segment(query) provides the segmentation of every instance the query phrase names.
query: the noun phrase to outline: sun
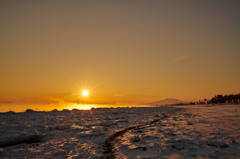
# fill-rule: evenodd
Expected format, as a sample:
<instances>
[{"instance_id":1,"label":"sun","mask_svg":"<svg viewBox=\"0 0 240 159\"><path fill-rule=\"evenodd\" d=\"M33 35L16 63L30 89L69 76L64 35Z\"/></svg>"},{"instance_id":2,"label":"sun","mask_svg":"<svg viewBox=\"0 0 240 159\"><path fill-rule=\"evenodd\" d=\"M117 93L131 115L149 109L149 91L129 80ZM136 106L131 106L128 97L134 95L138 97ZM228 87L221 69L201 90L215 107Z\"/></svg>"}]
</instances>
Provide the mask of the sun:
<instances>
[{"instance_id":1,"label":"sun","mask_svg":"<svg viewBox=\"0 0 240 159\"><path fill-rule=\"evenodd\" d=\"M87 90L83 90L82 93L83 96L88 96L88 91Z\"/></svg>"}]
</instances>

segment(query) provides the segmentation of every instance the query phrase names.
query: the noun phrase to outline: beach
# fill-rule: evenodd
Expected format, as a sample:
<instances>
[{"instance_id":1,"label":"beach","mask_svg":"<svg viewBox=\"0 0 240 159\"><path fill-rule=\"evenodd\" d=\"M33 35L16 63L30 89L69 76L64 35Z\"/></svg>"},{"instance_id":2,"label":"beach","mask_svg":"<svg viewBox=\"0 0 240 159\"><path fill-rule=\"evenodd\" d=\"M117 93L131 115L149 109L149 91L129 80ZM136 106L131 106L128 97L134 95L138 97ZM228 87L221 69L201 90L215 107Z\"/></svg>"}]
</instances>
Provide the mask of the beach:
<instances>
[{"instance_id":1,"label":"beach","mask_svg":"<svg viewBox=\"0 0 240 159\"><path fill-rule=\"evenodd\" d=\"M0 114L0 158L99 158L181 158L240 158L240 105L223 104L225 105L195 105L177 106L126 108L101 108L89 110L69 110L45 112L30 111L19 113L9 112Z\"/></svg>"}]
</instances>

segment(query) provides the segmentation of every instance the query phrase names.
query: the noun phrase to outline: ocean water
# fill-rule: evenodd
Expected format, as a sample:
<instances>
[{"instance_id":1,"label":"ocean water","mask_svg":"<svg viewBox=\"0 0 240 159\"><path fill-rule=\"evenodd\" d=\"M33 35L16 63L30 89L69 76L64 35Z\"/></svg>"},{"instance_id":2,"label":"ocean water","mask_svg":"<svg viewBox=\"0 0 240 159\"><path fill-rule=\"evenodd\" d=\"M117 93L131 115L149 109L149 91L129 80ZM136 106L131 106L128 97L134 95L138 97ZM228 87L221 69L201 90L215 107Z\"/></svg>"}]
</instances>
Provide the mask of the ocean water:
<instances>
[{"instance_id":1,"label":"ocean water","mask_svg":"<svg viewBox=\"0 0 240 159\"><path fill-rule=\"evenodd\" d=\"M55 109L59 110L60 111L64 109L72 110L73 109L85 110L89 110L93 108L111 108L126 107L130 107L128 108L135 107L150 107L147 105L143 105L119 104L81 104L14 104L8 103L6 104L0 104L0 112L6 112L10 111L19 112L24 112L28 109L31 109L35 111L51 111Z\"/></svg>"}]
</instances>

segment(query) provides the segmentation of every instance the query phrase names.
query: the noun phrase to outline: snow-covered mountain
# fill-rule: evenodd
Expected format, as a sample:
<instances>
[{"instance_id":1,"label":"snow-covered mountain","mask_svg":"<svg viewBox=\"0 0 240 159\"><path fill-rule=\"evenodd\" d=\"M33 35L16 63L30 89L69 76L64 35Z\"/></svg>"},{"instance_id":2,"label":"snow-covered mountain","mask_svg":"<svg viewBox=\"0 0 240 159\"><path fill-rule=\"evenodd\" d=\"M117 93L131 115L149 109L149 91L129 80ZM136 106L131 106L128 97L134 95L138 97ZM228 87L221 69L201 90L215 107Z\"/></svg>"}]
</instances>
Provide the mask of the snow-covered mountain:
<instances>
[{"instance_id":1,"label":"snow-covered mountain","mask_svg":"<svg viewBox=\"0 0 240 159\"><path fill-rule=\"evenodd\" d=\"M187 101L183 101L178 99L168 98L166 98L166 99L153 102L147 103L143 103L143 105L160 105L158 106L165 105L169 105L178 104L185 103L183 104L188 103Z\"/></svg>"}]
</instances>

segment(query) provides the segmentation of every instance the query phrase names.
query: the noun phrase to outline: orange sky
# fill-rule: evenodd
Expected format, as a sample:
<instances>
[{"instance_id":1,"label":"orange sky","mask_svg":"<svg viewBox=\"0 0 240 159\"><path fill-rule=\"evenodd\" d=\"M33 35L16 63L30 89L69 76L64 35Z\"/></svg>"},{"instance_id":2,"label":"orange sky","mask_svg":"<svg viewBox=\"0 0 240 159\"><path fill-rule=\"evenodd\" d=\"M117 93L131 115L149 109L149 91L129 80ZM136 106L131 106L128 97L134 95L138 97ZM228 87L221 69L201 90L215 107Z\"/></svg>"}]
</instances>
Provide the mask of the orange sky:
<instances>
[{"instance_id":1,"label":"orange sky","mask_svg":"<svg viewBox=\"0 0 240 159\"><path fill-rule=\"evenodd\" d=\"M137 0L105 1L94 0L88 1L17 1L1 0L0 5L0 70L1 74L0 83L0 103L55 103L68 102L79 103L83 102L96 103L140 103L169 98L176 98L188 101L209 98L217 94L239 93L240 87L240 47L239 43L240 39L240 4L238 0L186 1L158 1L154 0L146 1ZM83 89L87 89L91 92L87 98L83 98L80 94Z\"/></svg>"}]
</instances>

